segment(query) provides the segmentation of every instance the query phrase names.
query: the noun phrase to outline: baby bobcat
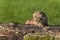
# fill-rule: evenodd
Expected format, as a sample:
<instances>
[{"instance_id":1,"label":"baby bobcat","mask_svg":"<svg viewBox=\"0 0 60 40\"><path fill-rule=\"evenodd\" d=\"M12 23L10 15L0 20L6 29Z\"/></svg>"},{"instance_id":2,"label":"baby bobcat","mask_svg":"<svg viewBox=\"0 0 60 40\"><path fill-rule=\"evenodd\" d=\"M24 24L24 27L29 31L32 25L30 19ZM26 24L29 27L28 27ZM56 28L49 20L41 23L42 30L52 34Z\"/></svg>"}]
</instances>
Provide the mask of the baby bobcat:
<instances>
[{"instance_id":1,"label":"baby bobcat","mask_svg":"<svg viewBox=\"0 0 60 40\"><path fill-rule=\"evenodd\" d=\"M34 25L42 27L45 26L49 25L48 24L48 20L46 16L43 12L37 11L33 13L33 18L30 20L28 20L24 23L27 24Z\"/></svg>"}]
</instances>

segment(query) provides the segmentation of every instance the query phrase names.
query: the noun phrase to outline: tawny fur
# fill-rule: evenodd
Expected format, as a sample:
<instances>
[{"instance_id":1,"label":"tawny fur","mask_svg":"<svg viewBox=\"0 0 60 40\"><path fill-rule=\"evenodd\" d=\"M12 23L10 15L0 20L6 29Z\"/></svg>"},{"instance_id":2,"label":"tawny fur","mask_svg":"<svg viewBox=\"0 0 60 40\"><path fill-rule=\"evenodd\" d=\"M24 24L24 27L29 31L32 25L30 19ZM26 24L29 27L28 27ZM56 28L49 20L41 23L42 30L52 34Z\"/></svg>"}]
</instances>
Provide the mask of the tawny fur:
<instances>
[{"instance_id":1,"label":"tawny fur","mask_svg":"<svg viewBox=\"0 0 60 40\"><path fill-rule=\"evenodd\" d=\"M28 20L24 23L27 24L33 25L33 20Z\"/></svg>"}]
</instances>

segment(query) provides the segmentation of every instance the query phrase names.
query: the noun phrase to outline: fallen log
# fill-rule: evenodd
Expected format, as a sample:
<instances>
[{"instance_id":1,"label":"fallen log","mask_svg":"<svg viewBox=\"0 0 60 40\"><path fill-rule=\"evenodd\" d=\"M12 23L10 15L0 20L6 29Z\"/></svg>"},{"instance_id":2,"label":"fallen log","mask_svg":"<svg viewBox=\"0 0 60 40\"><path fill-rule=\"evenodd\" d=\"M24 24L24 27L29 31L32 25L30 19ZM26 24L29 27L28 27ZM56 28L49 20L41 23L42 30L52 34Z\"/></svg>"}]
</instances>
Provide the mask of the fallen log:
<instances>
[{"instance_id":1,"label":"fallen log","mask_svg":"<svg viewBox=\"0 0 60 40\"><path fill-rule=\"evenodd\" d=\"M59 37L60 35L60 25L54 25L41 27L36 26L32 25L20 24L14 24L12 25L8 23L7 23L2 24L4 23L0 24L0 40L23 40L24 35L30 33L34 33L39 32L43 34L43 32L46 33L50 34L49 33L51 30L52 34L55 34L53 33L58 34L55 32L59 32ZM52 35L55 37L56 35Z\"/></svg>"}]
</instances>

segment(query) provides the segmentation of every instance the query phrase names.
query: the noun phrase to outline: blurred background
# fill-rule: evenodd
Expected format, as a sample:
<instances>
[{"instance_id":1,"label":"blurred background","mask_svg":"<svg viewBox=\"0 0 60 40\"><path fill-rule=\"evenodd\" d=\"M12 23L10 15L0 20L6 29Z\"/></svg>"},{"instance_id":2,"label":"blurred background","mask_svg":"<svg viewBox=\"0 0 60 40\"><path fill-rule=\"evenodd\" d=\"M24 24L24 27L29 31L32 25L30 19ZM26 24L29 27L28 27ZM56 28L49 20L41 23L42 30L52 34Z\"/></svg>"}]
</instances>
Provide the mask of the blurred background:
<instances>
[{"instance_id":1,"label":"blurred background","mask_svg":"<svg viewBox=\"0 0 60 40\"><path fill-rule=\"evenodd\" d=\"M46 16L47 14L48 19L48 23L51 25L55 25L60 24L60 0L0 0L0 21L5 22L17 22L23 24L24 24L24 23L27 19L31 19L32 17L32 13L36 11L40 10L44 12L45 12Z\"/></svg>"}]
</instances>

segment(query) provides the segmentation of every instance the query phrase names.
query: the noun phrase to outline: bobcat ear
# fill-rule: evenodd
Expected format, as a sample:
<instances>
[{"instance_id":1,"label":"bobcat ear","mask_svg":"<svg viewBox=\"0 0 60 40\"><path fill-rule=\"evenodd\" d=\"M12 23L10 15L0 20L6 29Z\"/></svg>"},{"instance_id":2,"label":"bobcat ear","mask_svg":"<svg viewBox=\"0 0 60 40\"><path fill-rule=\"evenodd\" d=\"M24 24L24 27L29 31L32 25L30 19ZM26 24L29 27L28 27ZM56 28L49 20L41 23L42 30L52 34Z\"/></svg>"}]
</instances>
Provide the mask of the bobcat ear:
<instances>
[{"instance_id":1,"label":"bobcat ear","mask_svg":"<svg viewBox=\"0 0 60 40\"><path fill-rule=\"evenodd\" d=\"M42 13L42 17L45 17L46 16L44 12L40 12L41 15Z\"/></svg>"}]
</instances>

